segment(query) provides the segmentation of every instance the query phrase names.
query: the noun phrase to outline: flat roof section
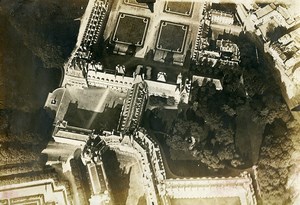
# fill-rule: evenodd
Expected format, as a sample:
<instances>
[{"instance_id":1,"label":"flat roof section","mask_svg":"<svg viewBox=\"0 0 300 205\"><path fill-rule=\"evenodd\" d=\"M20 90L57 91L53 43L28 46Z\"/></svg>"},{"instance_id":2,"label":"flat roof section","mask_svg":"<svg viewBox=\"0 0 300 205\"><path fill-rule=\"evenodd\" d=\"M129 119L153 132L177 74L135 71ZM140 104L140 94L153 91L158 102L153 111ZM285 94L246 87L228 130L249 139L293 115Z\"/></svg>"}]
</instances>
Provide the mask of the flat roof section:
<instances>
[{"instance_id":1,"label":"flat roof section","mask_svg":"<svg viewBox=\"0 0 300 205\"><path fill-rule=\"evenodd\" d=\"M67 144L63 143L55 142L50 141L47 146L42 152L43 154L47 154L48 158L48 162L61 161L62 161L66 162L69 158L70 156L74 156L75 150L79 148L78 147L71 144Z\"/></svg>"},{"instance_id":2,"label":"flat roof section","mask_svg":"<svg viewBox=\"0 0 300 205\"><path fill-rule=\"evenodd\" d=\"M179 53L183 53L186 40L189 27L188 25L181 24L169 22L167 21L161 21L160 26L159 33L157 39L156 48L160 50L171 52Z\"/></svg>"},{"instance_id":3,"label":"flat roof section","mask_svg":"<svg viewBox=\"0 0 300 205\"><path fill-rule=\"evenodd\" d=\"M165 2L164 12L169 13L180 15L187 16L191 17L193 10L194 2L190 1L169 1Z\"/></svg>"},{"instance_id":4,"label":"flat roof section","mask_svg":"<svg viewBox=\"0 0 300 205\"><path fill-rule=\"evenodd\" d=\"M113 35L112 40L113 42L118 43L129 45L133 45L142 47L144 44L148 27L149 22L149 18L146 17L133 15L124 13L120 13L119 15Z\"/></svg>"},{"instance_id":5,"label":"flat roof section","mask_svg":"<svg viewBox=\"0 0 300 205\"><path fill-rule=\"evenodd\" d=\"M104 174L102 169L100 165L96 165L93 163L89 163L88 165L87 163L87 168L89 175L90 181L92 188L93 194L100 194L105 192L106 190L107 192L106 183L106 182L104 178Z\"/></svg>"},{"instance_id":6,"label":"flat roof section","mask_svg":"<svg viewBox=\"0 0 300 205\"><path fill-rule=\"evenodd\" d=\"M254 12L256 15L258 19L259 19L273 11L275 9L270 5L266 5L265 7L261 8Z\"/></svg>"},{"instance_id":7,"label":"flat roof section","mask_svg":"<svg viewBox=\"0 0 300 205\"><path fill-rule=\"evenodd\" d=\"M34 179L33 175L31 181L22 183L22 179L20 177L20 181L15 182L11 181L12 184L0 186L0 204L23 205L30 205L32 204L37 205L41 204L42 205L54 202L57 204L66 205L70 204L67 198L66 190L64 186L56 186L56 185L53 179ZM50 178L52 176L47 176Z\"/></svg>"},{"instance_id":8,"label":"flat roof section","mask_svg":"<svg viewBox=\"0 0 300 205\"><path fill-rule=\"evenodd\" d=\"M239 197L221 197L219 198L201 198L183 199L176 199L174 198L169 201L171 201L171 205L209 205L229 205L227 204L234 205L241 205Z\"/></svg>"}]
</instances>

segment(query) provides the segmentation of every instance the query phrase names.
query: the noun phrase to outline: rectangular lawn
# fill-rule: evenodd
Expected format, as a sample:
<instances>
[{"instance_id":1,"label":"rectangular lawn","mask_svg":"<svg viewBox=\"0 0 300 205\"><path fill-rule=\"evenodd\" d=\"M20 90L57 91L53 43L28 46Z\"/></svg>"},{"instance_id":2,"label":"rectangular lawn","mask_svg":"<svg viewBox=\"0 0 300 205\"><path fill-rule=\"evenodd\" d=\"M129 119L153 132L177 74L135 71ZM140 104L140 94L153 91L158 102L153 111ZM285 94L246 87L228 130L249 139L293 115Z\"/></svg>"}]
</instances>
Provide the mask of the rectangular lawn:
<instances>
[{"instance_id":1,"label":"rectangular lawn","mask_svg":"<svg viewBox=\"0 0 300 205\"><path fill-rule=\"evenodd\" d=\"M182 53L184 49L185 43L187 37L188 29L189 27L186 25L169 22L165 21L161 21L160 26L159 33L157 39L156 47L161 50L178 53Z\"/></svg>"},{"instance_id":2,"label":"rectangular lawn","mask_svg":"<svg viewBox=\"0 0 300 205\"><path fill-rule=\"evenodd\" d=\"M137 16L129 14L124 13L120 13L118 17L118 18L114 32L112 39L113 42L125 44L130 45L143 46L145 39L148 27L149 22L149 18L141 16Z\"/></svg>"},{"instance_id":3,"label":"rectangular lawn","mask_svg":"<svg viewBox=\"0 0 300 205\"><path fill-rule=\"evenodd\" d=\"M177 15L191 16L193 9L193 2L178 2L174 1L170 2L168 0L165 4L164 12L168 13L179 14Z\"/></svg>"}]
</instances>

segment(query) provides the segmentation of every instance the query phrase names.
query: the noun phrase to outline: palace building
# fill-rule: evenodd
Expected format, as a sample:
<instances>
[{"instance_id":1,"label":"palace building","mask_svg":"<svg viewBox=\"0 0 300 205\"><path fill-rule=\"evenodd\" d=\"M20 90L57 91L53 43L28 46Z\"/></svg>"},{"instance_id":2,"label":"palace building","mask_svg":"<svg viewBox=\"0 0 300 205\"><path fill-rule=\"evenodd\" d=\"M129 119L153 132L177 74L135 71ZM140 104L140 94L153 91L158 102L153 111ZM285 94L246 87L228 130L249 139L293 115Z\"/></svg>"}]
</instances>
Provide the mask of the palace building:
<instances>
[{"instance_id":1,"label":"palace building","mask_svg":"<svg viewBox=\"0 0 300 205\"><path fill-rule=\"evenodd\" d=\"M221 80L199 76L187 77L182 74L186 69L186 59L199 57L200 50L206 46L205 41L208 30L200 31L200 27L212 23L232 24L233 18L231 14L213 11L210 22L202 22L201 15L204 5L197 1L187 2L156 1L151 11L147 4L131 0L112 1L108 0L90 0L82 18L76 45L70 57L64 66L64 78L60 87L49 94L44 106L54 117L52 139L42 153L47 156L46 164L52 172L44 178L22 183L16 181L11 184L0 187L0 204L87 204L108 205L116 203L118 199L112 180L118 176L111 177L111 173L117 173L117 168L113 169L113 155L124 176L129 176L127 204L138 204L140 198L148 205L164 204L163 205L219 203L253 205L257 204L251 176L245 172L236 177L194 178L182 178L171 173L164 155L161 151L159 145L140 125L148 100L152 95L167 99L172 98L175 107L181 103L188 104L191 83L197 81L200 86L206 81L212 81L218 90L223 89ZM221 40L217 42L219 51L206 50L206 56L217 54L214 58L222 59L225 53L230 55L226 61L235 62L239 61L239 52L236 45L229 41ZM111 161L105 159L109 152ZM122 178L118 183L122 184L126 179Z\"/></svg>"}]
</instances>

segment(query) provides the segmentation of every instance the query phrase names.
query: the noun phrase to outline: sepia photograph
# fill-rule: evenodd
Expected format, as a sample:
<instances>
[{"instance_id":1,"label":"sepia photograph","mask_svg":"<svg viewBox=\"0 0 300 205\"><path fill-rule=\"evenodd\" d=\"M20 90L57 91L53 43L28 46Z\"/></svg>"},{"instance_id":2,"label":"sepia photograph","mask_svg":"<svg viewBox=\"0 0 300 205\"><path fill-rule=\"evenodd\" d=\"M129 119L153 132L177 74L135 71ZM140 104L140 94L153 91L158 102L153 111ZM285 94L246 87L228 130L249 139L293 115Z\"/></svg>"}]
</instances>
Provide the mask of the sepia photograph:
<instances>
[{"instance_id":1,"label":"sepia photograph","mask_svg":"<svg viewBox=\"0 0 300 205\"><path fill-rule=\"evenodd\" d=\"M0 0L0 205L300 205L300 0L37 0Z\"/></svg>"}]
</instances>

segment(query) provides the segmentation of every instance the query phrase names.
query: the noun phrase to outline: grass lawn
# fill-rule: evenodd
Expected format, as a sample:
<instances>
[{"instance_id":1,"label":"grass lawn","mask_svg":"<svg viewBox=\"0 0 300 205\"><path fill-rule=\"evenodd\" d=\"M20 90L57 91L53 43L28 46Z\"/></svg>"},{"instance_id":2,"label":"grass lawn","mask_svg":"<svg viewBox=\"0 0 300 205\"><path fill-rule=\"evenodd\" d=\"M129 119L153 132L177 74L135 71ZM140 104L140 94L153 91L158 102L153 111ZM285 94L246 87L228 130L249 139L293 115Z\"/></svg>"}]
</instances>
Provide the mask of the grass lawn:
<instances>
[{"instance_id":1,"label":"grass lawn","mask_svg":"<svg viewBox=\"0 0 300 205\"><path fill-rule=\"evenodd\" d=\"M172 22L161 21L159 33L157 41L157 48L163 50L171 51L175 52L182 53L184 47L188 29L188 25L170 23Z\"/></svg>"},{"instance_id":2,"label":"grass lawn","mask_svg":"<svg viewBox=\"0 0 300 205\"><path fill-rule=\"evenodd\" d=\"M112 40L116 42L132 45L133 44L138 46L142 46L144 42L149 21L149 18L138 16L131 15L123 13L120 13L118 19L115 30L114 35Z\"/></svg>"},{"instance_id":3,"label":"grass lawn","mask_svg":"<svg viewBox=\"0 0 300 205\"><path fill-rule=\"evenodd\" d=\"M190 16L192 12L193 6L193 2L166 2L165 7L165 12L176 13L184 15L186 15Z\"/></svg>"},{"instance_id":4,"label":"grass lawn","mask_svg":"<svg viewBox=\"0 0 300 205\"><path fill-rule=\"evenodd\" d=\"M245 105L237 110L236 125L236 137L235 141L237 149L239 150L241 154L245 156L250 162L255 163L258 161L260 148L264 131L265 125L262 125L252 121L251 116L253 112L249 106Z\"/></svg>"},{"instance_id":5,"label":"grass lawn","mask_svg":"<svg viewBox=\"0 0 300 205\"><path fill-rule=\"evenodd\" d=\"M190 150L183 150L179 152L178 150L173 150L175 149L170 148L170 155L172 160L195 160L195 156L194 158Z\"/></svg>"}]
</instances>

